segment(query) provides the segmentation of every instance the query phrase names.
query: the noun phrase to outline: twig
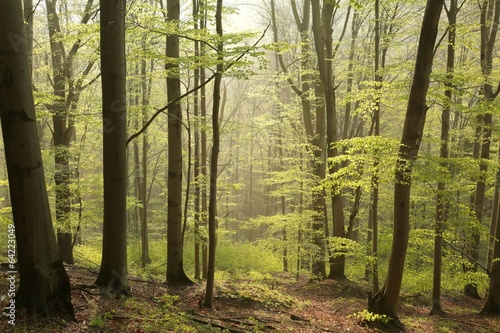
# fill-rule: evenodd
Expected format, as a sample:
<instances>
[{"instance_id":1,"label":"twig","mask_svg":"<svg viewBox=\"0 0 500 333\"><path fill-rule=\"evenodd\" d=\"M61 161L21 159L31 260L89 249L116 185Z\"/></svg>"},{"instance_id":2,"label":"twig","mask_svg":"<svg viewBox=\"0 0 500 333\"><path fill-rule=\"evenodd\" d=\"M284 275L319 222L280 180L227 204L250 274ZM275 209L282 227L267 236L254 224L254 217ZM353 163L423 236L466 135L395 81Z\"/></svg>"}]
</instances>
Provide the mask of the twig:
<instances>
[{"instance_id":1,"label":"twig","mask_svg":"<svg viewBox=\"0 0 500 333\"><path fill-rule=\"evenodd\" d=\"M179 97L174 99L167 104L163 107L157 110L140 130L129 137L126 142L127 146L130 142L130 141L142 134L149 126L159 114L164 112L171 105L178 102L187 96L196 91L200 89L206 85L215 78L216 74L214 74L204 82L198 86L188 91ZM241 54L233 60L225 67L224 71L227 71L229 69L238 61L255 47L257 46L259 42L263 39L269 27L269 25L264 31L260 38L256 41L252 47L247 49Z\"/></svg>"},{"instance_id":2,"label":"twig","mask_svg":"<svg viewBox=\"0 0 500 333\"><path fill-rule=\"evenodd\" d=\"M462 250L454 246L443 238L442 240L449 246L456 251L457 251L468 258L470 260L475 264L476 264L488 273L488 269L484 266L478 261L473 258Z\"/></svg>"}]
</instances>

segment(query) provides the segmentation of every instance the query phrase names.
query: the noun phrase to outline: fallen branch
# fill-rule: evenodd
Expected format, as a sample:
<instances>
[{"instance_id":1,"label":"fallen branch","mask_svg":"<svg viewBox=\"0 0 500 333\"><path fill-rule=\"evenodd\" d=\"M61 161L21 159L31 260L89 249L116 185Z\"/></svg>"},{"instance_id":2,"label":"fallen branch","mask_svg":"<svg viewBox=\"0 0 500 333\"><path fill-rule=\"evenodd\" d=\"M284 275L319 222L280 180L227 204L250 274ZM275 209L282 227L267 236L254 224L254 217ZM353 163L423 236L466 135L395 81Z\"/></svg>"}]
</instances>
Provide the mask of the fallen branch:
<instances>
[{"instance_id":1,"label":"fallen branch","mask_svg":"<svg viewBox=\"0 0 500 333\"><path fill-rule=\"evenodd\" d=\"M209 325L216 328L219 328L228 332L233 333L247 333L247 331L236 328L227 327L211 321L202 319L200 318L191 317L190 319L193 321L206 325Z\"/></svg>"}]
</instances>

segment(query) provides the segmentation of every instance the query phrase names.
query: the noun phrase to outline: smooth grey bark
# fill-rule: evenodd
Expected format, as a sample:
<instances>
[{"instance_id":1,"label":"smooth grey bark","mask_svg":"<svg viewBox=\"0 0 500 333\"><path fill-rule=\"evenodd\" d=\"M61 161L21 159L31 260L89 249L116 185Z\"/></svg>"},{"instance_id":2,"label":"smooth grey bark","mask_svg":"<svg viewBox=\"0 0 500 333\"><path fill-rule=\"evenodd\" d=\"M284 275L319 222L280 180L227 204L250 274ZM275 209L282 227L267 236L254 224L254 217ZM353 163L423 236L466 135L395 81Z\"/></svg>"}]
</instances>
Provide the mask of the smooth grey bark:
<instances>
[{"instance_id":1,"label":"smooth grey bark","mask_svg":"<svg viewBox=\"0 0 500 333\"><path fill-rule=\"evenodd\" d=\"M127 184L127 152L126 148L127 132L127 101L125 45L125 16L126 4L125 0L100 0L100 30L103 119L103 167L104 189L103 242L102 260L96 284L113 293L128 293L127 248L127 215L126 206Z\"/></svg>"},{"instance_id":2,"label":"smooth grey bark","mask_svg":"<svg viewBox=\"0 0 500 333\"><path fill-rule=\"evenodd\" d=\"M192 282L187 276L184 270L183 263L182 205L182 115L180 102L173 103L168 106L168 173L167 186L168 190L167 199L167 265L166 280L169 285L181 284L191 284ZM179 59L179 35L168 34L166 40L166 57L174 60L164 66L168 72L167 81L167 93L169 102L181 96L179 65L175 63L175 59ZM180 7L179 0L167 0L167 20L179 25Z\"/></svg>"},{"instance_id":3,"label":"smooth grey bark","mask_svg":"<svg viewBox=\"0 0 500 333\"><path fill-rule=\"evenodd\" d=\"M481 311L484 313L500 314L500 214L497 214L496 221L495 236L493 245L493 249L492 260L490 268L490 275L489 273L490 281L486 301ZM500 201L498 201L496 205L500 205Z\"/></svg>"},{"instance_id":4,"label":"smooth grey bark","mask_svg":"<svg viewBox=\"0 0 500 333\"><path fill-rule=\"evenodd\" d=\"M2 9L6 12L0 24L0 112L11 199L17 246L17 255L20 281L15 300L17 310L25 309L28 316L32 317L43 316L61 316L74 321L74 310L71 301L71 291L69 279L57 250L56 240L52 223L46 188L42 159L38 138L34 102L32 93L31 74L23 19L22 2L15 0L2 1Z\"/></svg>"}]
</instances>

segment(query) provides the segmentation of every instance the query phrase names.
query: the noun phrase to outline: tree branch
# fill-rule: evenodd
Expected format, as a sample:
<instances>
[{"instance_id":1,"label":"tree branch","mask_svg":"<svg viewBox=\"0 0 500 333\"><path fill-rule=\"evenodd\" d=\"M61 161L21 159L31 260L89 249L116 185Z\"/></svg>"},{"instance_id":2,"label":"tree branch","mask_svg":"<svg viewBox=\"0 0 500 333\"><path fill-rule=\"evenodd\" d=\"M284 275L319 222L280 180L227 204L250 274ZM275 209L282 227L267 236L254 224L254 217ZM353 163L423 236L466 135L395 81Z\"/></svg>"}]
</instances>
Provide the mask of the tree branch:
<instances>
[{"instance_id":1,"label":"tree branch","mask_svg":"<svg viewBox=\"0 0 500 333\"><path fill-rule=\"evenodd\" d=\"M180 101L192 93L200 89L206 85L215 78L216 74L213 74L204 82L198 86L188 91L177 98L172 100L168 104L161 108L157 110L140 130L132 135L127 139L126 144L127 145L134 139L140 135L145 131L158 115L168 109L169 106ZM231 68L231 67L248 53L255 47L256 47L264 37L270 25L269 23L259 39L255 42L253 46L247 49L241 54L229 63L223 70L226 71Z\"/></svg>"}]
</instances>

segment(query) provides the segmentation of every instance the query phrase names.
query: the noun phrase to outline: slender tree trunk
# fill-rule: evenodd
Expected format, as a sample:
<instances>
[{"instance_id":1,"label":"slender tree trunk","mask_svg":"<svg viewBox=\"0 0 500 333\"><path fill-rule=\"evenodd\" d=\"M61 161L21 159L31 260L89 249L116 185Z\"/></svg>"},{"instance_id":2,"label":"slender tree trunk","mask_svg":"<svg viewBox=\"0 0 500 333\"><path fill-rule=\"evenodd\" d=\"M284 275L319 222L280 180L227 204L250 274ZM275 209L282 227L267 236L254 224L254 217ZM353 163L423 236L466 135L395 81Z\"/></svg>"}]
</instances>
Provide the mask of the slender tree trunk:
<instances>
[{"instance_id":1,"label":"slender tree trunk","mask_svg":"<svg viewBox=\"0 0 500 333\"><path fill-rule=\"evenodd\" d=\"M167 240L167 267L166 280L169 285L179 284L191 284L192 282L187 276L184 270L183 263L182 211L182 116L180 103L173 103L168 108L168 185ZM179 65L175 63L167 63L165 66L168 72L167 83L167 93L169 102L177 98L181 95ZM178 35L168 34L166 44L166 57L173 59L179 59L179 39ZM167 20L178 26L179 22L180 8L179 0L167 0Z\"/></svg>"},{"instance_id":2,"label":"slender tree trunk","mask_svg":"<svg viewBox=\"0 0 500 333\"><path fill-rule=\"evenodd\" d=\"M125 0L100 0L101 55L102 93L103 113L103 167L104 189L103 242L102 260L96 284L114 293L128 293L127 253L127 214L126 207L127 185L127 151L126 147L127 133L127 117L125 39L125 16L126 4Z\"/></svg>"},{"instance_id":3,"label":"slender tree trunk","mask_svg":"<svg viewBox=\"0 0 500 333\"><path fill-rule=\"evenodd\" d=\"M287 81L291 88L301 98L302 115L306 134L312 150L311 167L313 172L319 185L325 176L325 166L324 162L325 146L325 107L319 102L316 108L316 126L314 126L310 96L312 89L311 87L312 77L310 73L310 41L309 37L310 27L311 1L307 0L303 1L302 17L300 17L298 8L295 0L291 0L292 11L301 39L301 57L300 64L301 68L300 83L300 87L294 83L292 79L288 77ZM313 277L322 279L326 278L325 254L326 252L325 235L325 231L327 227L327 222L325 197L324 190L314 190L312 194L312 202L311 207L313 211L313 220L311 225L312 231L312 241L315 248L312 256L311 271ZM274 37L274 41L278 43L278 33L274 1L271 1L272 19ZM278 54L279 65L284 73L288 72L282 56Z\"/></svg>"},{"instance_id":4,"label":"slender tree trunk","mask_svg":"<svg viewBox=\"0 0 500 333\"><path fill-rule=\"evenodd\" d=\"M485 109L478 117L478 128L480 141L476 143L480 148L480 177L476 185L473 207L478 224L482 224L486 185L486 179L491 141L491 134L492 116L491 103L496 97L498 93L494 93L490 78L492 70L493 56L493 51L499 26L500 16L500 0L484 0L480 3L481 13L480 23L481 27L481 45L480 50L481 72L485 80L482 86L482 97L481 101ZM472 271L476 272L478 268L480 245L480 231L475 229L472 236L471 252L471 256L474 262L472 264ZM474 297L479 297L476 284L472 283L465 286L465 293Z\"/></svg>"},{"instance_id":5,"label":"slender tree trunk","mask_svg":"<svg viewBox=\"0 0 500 333\"><path fill-rule=\"evenodd\" d=\"M287 230L287 226L285 225L282 230L283 250L283 271L288 273L289 269L288 248L288 243L287 245L288 239ZM283 194L281 197L281 213L284 219L286 212L286 202L285 197ZM279 149L281 150L281 146Z\"/></svg>"},{"instance_id":6,"label":"slender tree trunk","mask_svg":"<svg viewBox=\"0 0 500 333\"><path fill-rule=\"evenodd\" d=\"M72 242L72 227L70 222L71 204L71 195L69 186L71 182L70 157L70 147L75 138L75 128L72 123L70 111L75 109L79 99L83 81L74 84L72 72L73 60L81 45L81 41L77 38L67 55L61 37L61 31L59 17L56 10L57 0L45 0L50 41L53 81L53 93L56 98L52 104L47 106L52 113L55 167L54 179L55 183L57 232L58 246L63 262L73 263ZM90 19L93 0L87 0L84 13L81 19L81 24L86 24ZM84 75L88 74L93 65L91 60L84 71Z\"/></svg>"},{"instance_id":7,"label":"slender tree trunk","mask_svg":"<svg viewBox=\"0 0 500 333\"><path fill-rule=\"evenodd\" d=\"M496 222L498 217L499 211L497 203L500 199L500 168L496 171L495 192L493 202L493 206L490 225L490 233L489 231L490 237L488 247L487 266L489 270L492 262L494 244L496 227L498 226ZM497 155L497 164L500 164L500 145Z\"/></svg>"},{"instance_id":8,"label":"slender tree trunk","mask_svg":"<svg viewBox=\"0 0 500 333\"><path fill-rule=\"evenodd\" d=\"M194 264L194 277L197 281L201 278L200 261L200 211L201 197L200 174L200 136L199 134L200 130L199 105L199 95L198 90L193 93L193 111L195 124L194 131L194 182L195 186L194 197ZM199 14L199 0L193 0L193 15L194 29L199 30L198 18ZM196 88L199 84L200 78L200 70L198 65L194 70L194 85ZM195 58L200 57L199 46L199 42L194 40Z\"/></svg>"},{"instance_id":9,"label":"slender tree trunk","mask_svg":"<svg viewBox=\"0 0 500 333\"><path fill-rule=\"evenodd\" d=\"M148 169L147 171L148 149L149 145L147 131L144 131L142 135L142 143L141 168L141 182L138 189L139 199L142 205L139 210L139 214L141 223L141 260L143 269L148 264L152 262L149 253L148 213L148 202L147 193ZM141 104L142 114L142 126L144 127L148 120L147 106L149 103L149 89L146 77L146 60L141 60L141 84L142 100Z\"/></svg>"},{"instance_id":10,"label":"slender tree trunk","mask_svg":"<svg viewBox=\"0 0 500 333\"><path fill-rule=\"evenodd\" d=\"M319 72L321 81L322 95L324 100L326 115L326 133L327 131L326 149L328 158L336 157L339 153L337 148L330 145L338 140L338 135L337 131L338 125L336 110L336 94L334 84L334 78L332 60L334 56L333 51L333 31L332 27L334 14L334 3L327 1L323 1L321 6L319 0L311 0L312 12L312 27ZM331 201L333 217L333 237L340 238L345 238L343 205L340 189L332 187ZM334 279L345 279L345 256L337 251L333 251L330 257L330 272L328 277ZM338 170L338 166L328 168L329 174L335 174ZM326 237L330 236L326 233Z\"/></svg>"},{"instance_id":11,"label":"slender tree trunk","mask_svg":"<svg viewBox=\"0 0 500 333\"><path fill-rule=\"evenodd\" d=\"M5 14L0 24L0 63L2 67L3 79L0 88L0 114L7 167L14 223L14 228L9 228L9 234L15 233L17 245L8 242L9 250L16 250L19 270L19 287L16 293L14 313L9 310L8 317L15 324L15 310L25 309L29 317L58 315L74 321L74 311L71 301L70 282L58 252L48 201L41 153L38 138L34 102L32 92L31 75L26 42L22 8L22 2L15 0L8 0L1 3ZM17 278L13 260L8 273L8 280ZM12 254L12 260L16 254Z\"/></svg>"},{"instance_id":12,"label":"slender tree trunk","mask_svg":"<svg viewBox=\"0 0 500 333\"><path fill-rule=\"evenodd\" d=\"M392 318L397 325L402 325L398 319L398 308L405 261L409 237L409 219L411 176L412 165L418 153L425 121L427 107L425 103L433 60L433 51L438 29L439 20L444 0L428 0L426 6L420 34L417 56L404 125L395 176L396 180L394 192L394 223L392 248L386 280L382 289L369 300L369 311L376 313L386 315Z\"/></svg>"},{"instance_id":13,"label":"slender tree trunk","mask_svg":"<svg viewBox=\"0 0 500 333\"><path fill-rule=\"evenodd\" d=\"M200 171L202 180L200 185L201 187L201 208L200 225L205 231L207 228L208 208L207 185L207 177L208 179L207 166L208 161L207 154L207 133L206 129L207 109L206 89L204 84L206 81L206 69L202 66L200 69L200 84L203 85L200 91L200 105L201 125L202 129L200 134L201 138L201 155L200 160L201 166ZM200 236L202 247L201 255L202 257L202 278L207 279L208 263L208 252L206 231ZM200 0L200 7L203 8L203 13L200 18L200 29L206 29L207 12L205 7L206 5L206 0ZM201 43L200 48L200 56L204 56L206 52L204 43Z\"/></svg>"},{"instance_id":14,"label":"slender tree trunk","mask_svg":"<svg viewBox=\"0 0 500 333\"><path fill-rule=\"evenodd\" d=\"M56 0L46 0L47 15L50 40L53 75L55 101L52 107L54 128L53 133L54 140L55 174L54 174L56 198L56 219L58 223L57 237L59 250L62 260L67 263L74 263L71 245L72 241L70 220L71 204L69 185L70 184L69 155L69 151L71 139L71 130L68 126L68 117L66 105L66 90L65 85L66 79L64 67L64 61L65 53L60 34L61 32L59 19L56 10Z\"/></svg>"},{"instance_id":15,"label":"slender tree trunk","mask_svg":"<svg viewBox=\"0 0 500 333\"><path fill-rule=\"evenodd\" d=\"M456 28L457 0L451 0L449 9L447 13L449 22L447 57L447 74L445 84L445 104L442 112L441 129L441 138L440 157L444 160L449 159L449 152L448 147L449 139L450 115L452 99L453 81L453 75L455 63L455 44ZM436 217L435 228L434 251L433 284L431 314L444 314L441 303L441 280L442 258L442 235L444 230L447 217L446 206L447 195L446 194L446 185L443 180L438 183L438 188L436 200ZM448 168L448 164L442 161L441 165L446 171Z\"/></svg>"},{"instance_id":16,"label":"slender tree trunk","mask_svg":"<svg viewBox=\"0 0 500 333\"><path fill-rule=\"evenodd\" d=\"M372 252L373 260L371 269L372 277L372 291L373 295L377 294L379 290L378 261L378 215L379 193L379 179L378 175L379 165L379 158L375 156L374 167L374 174L371 180L371 192L370 221L372 232ZM375 44L374 65L376 89L380 91L382 87L383 78L379 71L381 67L380 36L380 1L376 0L375 5ZM373 117L374 133L375 137L380 135L380 109L381 105L380 100L380 94L377 94L375 111Z\"/></svg>"},{"instance_id":17,"label":"slender tree trunk","mask_svg":"<svg viewBox=\"0 0 500 333\"><path fill-rule=\"evenodd\" d=\"M213 106L212 121L213 141L210 168L210 184L209 207L208 223L209 231L209 242L208 265L208 269L206 291L204 305L206 307L213 307L214 288L215 276L215 262L216 246L217 242L216 235L217 224L216 220L217 210L217 189L218 167L218 160L220 145L219 117L221 84L224 66L223 62L224 58L222 21L222 0L217 0L216 12L215 16L216 20L216 29L219 40L217 45L218 63L215 75L213 93Z\"/></svg>"}]
</instances>

